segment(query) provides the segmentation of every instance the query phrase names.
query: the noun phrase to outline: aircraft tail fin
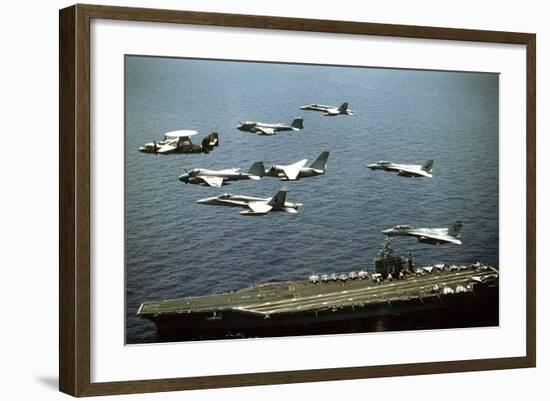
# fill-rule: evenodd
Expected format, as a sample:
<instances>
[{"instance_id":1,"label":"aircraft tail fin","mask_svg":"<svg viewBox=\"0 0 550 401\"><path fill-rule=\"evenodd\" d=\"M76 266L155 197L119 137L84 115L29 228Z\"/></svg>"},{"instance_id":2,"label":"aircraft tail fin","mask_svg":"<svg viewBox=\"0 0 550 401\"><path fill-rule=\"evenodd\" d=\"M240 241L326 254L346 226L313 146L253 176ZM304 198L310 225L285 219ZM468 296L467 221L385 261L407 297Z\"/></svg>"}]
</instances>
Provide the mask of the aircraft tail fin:
<instances>
[{"instance_id":1,"label":"aircraft tail fin","mask_svg":"<svg viewBox=\"0 0 550 401\"><path fill-rule=\"evenodd\" d=\"M303 129L303 118L295 118L291 124L291 128L292 127L296 129Z\"/></svg>"},{"instance_id":2,"label":"aircraft tail fin","mask_svg":"<svg viewBox=\"0 0 550 401\"><path fill-rule=\"evenodd\" d=\"M324 171L326 168L329 152L325 151L320 154L318 158L307 167L309 167L316 170L320 170Z\"/></svg>"},{"instance_id":3,"label":"aircraft tail fin","mask_svg":"<svg viewBox=\"0 0 550 401\"><path fill-rule=\"evenodd\" d=\"M343 103L338 109L339 112L344 113L346 112L348 107L348 103L346 102L347 103Z\"/></svg>"},{"instance_id":4,"label":"aircraft tail fin","mask_svg":"<svg viewBox=\"0 0 550 401\"><path fill-rule=\"evenodd\" d=\"M248 173L254 176L261 177L263 177L265 174L265 168L263 162L259 161L260 162L255 162L248 171Z\"/></svg>"},{"instance_id":5,"label":"aircraft tail fin","mask_svg":"<svg viewBox=\"0 0 550 401\"><path fill-rule=\"evenodd\" d=\"M428 173L432 173L432 170L434 161L431 159L427 161L421 166L421 168L422 170L428 172Z\"/></svg>"},{"instance_id":6,"label":"aircraft tail fin","mask_svg":"<svg viewBox=\"0 0 550 401\"><path fill-rule=\"evenodd\" d=\"M275 209L279 209L284 208L286 201L288 190L286 189L281 189L274 195L268 203L268 205L269 205Z\"/></svg>"},{"instance_id":7,"label":"aircraft tail fin","mask_svg":"<svg viewBox=\"0 0 550 401\"><path fill-rule=\"evenodd\" d=\"M456 222L448 228L448 235L455 237L460 237L460 232L462 228L462 222L460 221L458 221Z\"/></svg>"},{"instance_id":8,"label":"aircraft tail fin","mask_svg":"<svg viewBox=\"0 0 550 401\"><path fill-rule=\"evenodd\" d=\"M219 146L219 142L218 133L216 132L212 132L202 140L202 146L205 153L207 153L212 150L215 146Z\"/></svg>"}]
</instances>

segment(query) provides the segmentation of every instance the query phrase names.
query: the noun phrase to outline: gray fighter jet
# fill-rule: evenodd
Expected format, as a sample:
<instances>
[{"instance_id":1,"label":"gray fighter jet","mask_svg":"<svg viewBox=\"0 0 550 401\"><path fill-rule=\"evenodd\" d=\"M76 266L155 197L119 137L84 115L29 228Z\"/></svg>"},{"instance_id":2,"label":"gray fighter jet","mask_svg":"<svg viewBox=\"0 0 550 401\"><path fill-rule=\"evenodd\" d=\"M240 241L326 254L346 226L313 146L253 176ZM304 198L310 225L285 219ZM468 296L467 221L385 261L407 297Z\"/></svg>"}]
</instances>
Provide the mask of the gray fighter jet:
<instances>
[{"instance_id":1,"label":"gray fighter jet","mask_svg":"<svg viewBox=\"0 0 550 401\"><path fill-rule=\"evenodd\" d=\"M329 151L323 151L316 160L306 167L307 159L301 160L295 163L288 165L274 165L265 171L265 176L278 177L282 180L296 180L301 178L317 176L325 173Z\"/></svg>"},{"instance_id":2,"label":"gray fighter jet","mask_svg":"<svg viewBox=\"0 0 550 401\"><path fill-rule=\"evenodd\" d=\"M241 121L239 127L236 128L241 131L255 133L259 135L274 135L280 131L298 131L303 129L303 118L295 118L291 124L289 125L278 123L273 124L269 123L258 122L248 121Z\"/></svg>"},{"instance_id":3,"label":"gray fighter jet","mask_svg":"<svg viewBox=\"0 0 550 401\"><path fill-rule=\"evenodd\" d=\"M234 181L247 179L258 180L264 175L264 167L262 162L255 162L247 172L241 172L239 168L233 168L221 170L212 170L199 168L195 168L189 171L185 170L185 173L179 176L179 180L186 183L209 186L212 187L219 187L228 183L228 181Z\"/></svg>"},{"instance_id":4,"label":"gray fighter jet","mask_svg":"<svg viewBox=\"0 0 550 401\"><path fill-rule=\"evenodd\" d=\"M299 108L305 110L322 112L324 116L350 115L352 115L355 113L353 111L348 109L348 103L343 103L341 106L337 107L327 105L315 104L306 105Z\"/></svg>"},{"instance_id":5,"label":"gray fighter jet","mask_svg":"<svg viewBox=\"0 0 550 401\"><path fill-rule=\"evenodd\" d=\"M286 201L288 190L282 189L271 198L261 198L242 195L223 194L213 197L198 200L197 203L219 206L240 207L246 209L240 212L241 215L254 216L261 216L270 212L281 211L292 213L297 213L298 207L303 205L300 203L294 203Z\"/></svg>"},{"instance_id":6,"label":"gray fighter jet","mask_svg":"<svg viewBox=\"0 0 550 401\"><path fill-rule=\"evenodd\" d=\"M380 161L376 163L367 165L367 167L373 170L379 170L392 171L397 173L398 175L408 177L432 177L433 160L429 160L421 165L417 165L397 164L387 161Z\"/></svg>"},{"instance_id":7,"label":"gray fighter jet","mask_svg":"<svg viewBox=\"0 0 550 401\"><path fill-rule=\"evenodd\" d=\"M448 228L417 228L406 225L398 225L389 229L384 230L381 232L388 236L411 236L416 237L419 242L434 245L451 243L459 245L463 243L458 239L460 236L460 231L462 227L462 223L459 220Z\"/></svg>"}]
</instances>

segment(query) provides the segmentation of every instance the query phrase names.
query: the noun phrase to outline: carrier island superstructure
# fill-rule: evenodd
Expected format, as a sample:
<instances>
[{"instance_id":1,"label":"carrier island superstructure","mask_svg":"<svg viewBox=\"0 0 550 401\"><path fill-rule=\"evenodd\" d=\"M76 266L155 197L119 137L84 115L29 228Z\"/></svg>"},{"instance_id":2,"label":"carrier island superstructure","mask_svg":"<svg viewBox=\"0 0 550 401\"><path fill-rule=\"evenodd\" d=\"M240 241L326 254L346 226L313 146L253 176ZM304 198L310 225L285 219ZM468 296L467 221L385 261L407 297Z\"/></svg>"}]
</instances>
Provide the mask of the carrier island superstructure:
<instances>
[{"instance_id":1,"label":"carrier island superstructure","mask_svg":"<svg viewBox=\"0 0 550 401\"><path fill-rule=\"evenodd\" d=\"M387 238L384 246L374 260L374 272L354 271L344 273L316 274L301 280L264 283L232 292L200 296L145 302L139 308L137 315L155 322L159 338L202 339L261 336L275 336L326 333L347 333L352 332L498 325L498 295L499 273L497 268L477 262L465 265L434 264L430 266L416 267L411 251L407 257L395 254Z\"/></svg>"}]
</instances>

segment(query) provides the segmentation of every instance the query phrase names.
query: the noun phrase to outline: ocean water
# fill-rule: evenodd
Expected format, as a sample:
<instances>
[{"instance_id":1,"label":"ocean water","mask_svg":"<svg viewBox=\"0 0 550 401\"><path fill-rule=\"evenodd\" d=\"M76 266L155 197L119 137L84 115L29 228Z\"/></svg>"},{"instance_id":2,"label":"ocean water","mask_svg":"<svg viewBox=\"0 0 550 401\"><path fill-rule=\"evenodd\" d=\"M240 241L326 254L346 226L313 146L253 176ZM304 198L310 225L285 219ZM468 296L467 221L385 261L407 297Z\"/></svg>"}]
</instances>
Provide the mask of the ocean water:
<instances>
[{"instance_id":1,"label":"ocean water","mask_svg":"<svg viewBox=\"0 0 550 401\"><path fill-rule=\"evenodd\" d=\"M446 227L458 220L463 221L462 246L435 246L418 243L413 237L395 237L393 247L402 254L413 249L417 264L486 262L498 267L499 245L498 206L498 74L343 67L127 56L125 66L126 131L125 160L126 343L155 342L155 324L135 317L141 302L233 290L264 282L308 277L312 273L329 273L372 268L372 261L385 240L380 231L400 223L421 227ZM234 182L220 189L181 183L177 178L184 170L196 167L216 169L239 167L246 171L254 162L287 164L306 158L312 161L323 151L330 151L326 175L286 183L273 178ZM272 213L262 217L239 216L240 209L198 205L195 200L224 193L269 197L285 186L289 191L288 201L304 203L297 214ZM195 129L200 132L198 142L211 131L219 131L220 145L210 154L157 156L138 152L139 145L162 138L164 132L177 129ZM381 160L417 164L434 158L433 178L405 178L389 172L368 170L366 165ZM270 137L240 132L236 128L240 120L290 123L294 117L304 117L304 130L284 133ZM337 106L346 101L356 115L331 117L298 109L302 104L319 103Z\"/></svg>"}]
</instances>

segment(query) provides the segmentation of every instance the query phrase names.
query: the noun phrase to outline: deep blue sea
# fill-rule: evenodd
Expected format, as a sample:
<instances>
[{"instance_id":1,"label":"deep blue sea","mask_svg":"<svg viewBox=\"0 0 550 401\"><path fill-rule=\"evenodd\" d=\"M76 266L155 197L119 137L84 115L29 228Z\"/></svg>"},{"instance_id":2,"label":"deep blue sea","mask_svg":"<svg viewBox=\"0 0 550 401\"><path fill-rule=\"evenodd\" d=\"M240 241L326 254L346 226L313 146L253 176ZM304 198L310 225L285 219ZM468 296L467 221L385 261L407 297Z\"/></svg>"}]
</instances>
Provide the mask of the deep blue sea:
<instances>
[{"instance_id":1,"label":"deep blue sea","mask_svg":"<svg viewBox=\"0 0 550 401\"><path fill-rule=\"evenodd\" d=\"M462 245L435 246L422 244L410 237L398 237L392 242L397 252L414 251L417 264L485 262L498 266L499 248L498 203L498 114L499 82L497 74L385 69L127 56L125 76L126 161L125 234L127 343L155 342L155 324L135 317L139 305L145 301L222 292L269 281L304 278L313 273L329 273L372 268L373 259L385 240L381 231L399 223L421 227L446 227L458 220L463 221ZM177 178L184 170L196 167L216 169L239 167L246 171L255 162L287 164L306 158L312 161L324 150L331 152L326 175L286 183L273 178L234 182L220 189L181 183ZM297 214L271 213L262 217L239 216L240 209L200 205L194 201L226 192L268 198L283 186L289 189L289 201L304 203ZM163 133L178 129L198 129L197 143L211 131L219 132L220 146L208 154L159 156L137 152L140 145L163 137ZM417 164L434 158L433 178L405 178L388 172L368 170L366 165L381 160ZM290 123L294 117L304 117L304 130L265 137L236 130L240 120ZM355 116L324 117L319 113L299 110L299 106L318 103L338 106L347 101Z\"/></svg>"}]
</instances>

